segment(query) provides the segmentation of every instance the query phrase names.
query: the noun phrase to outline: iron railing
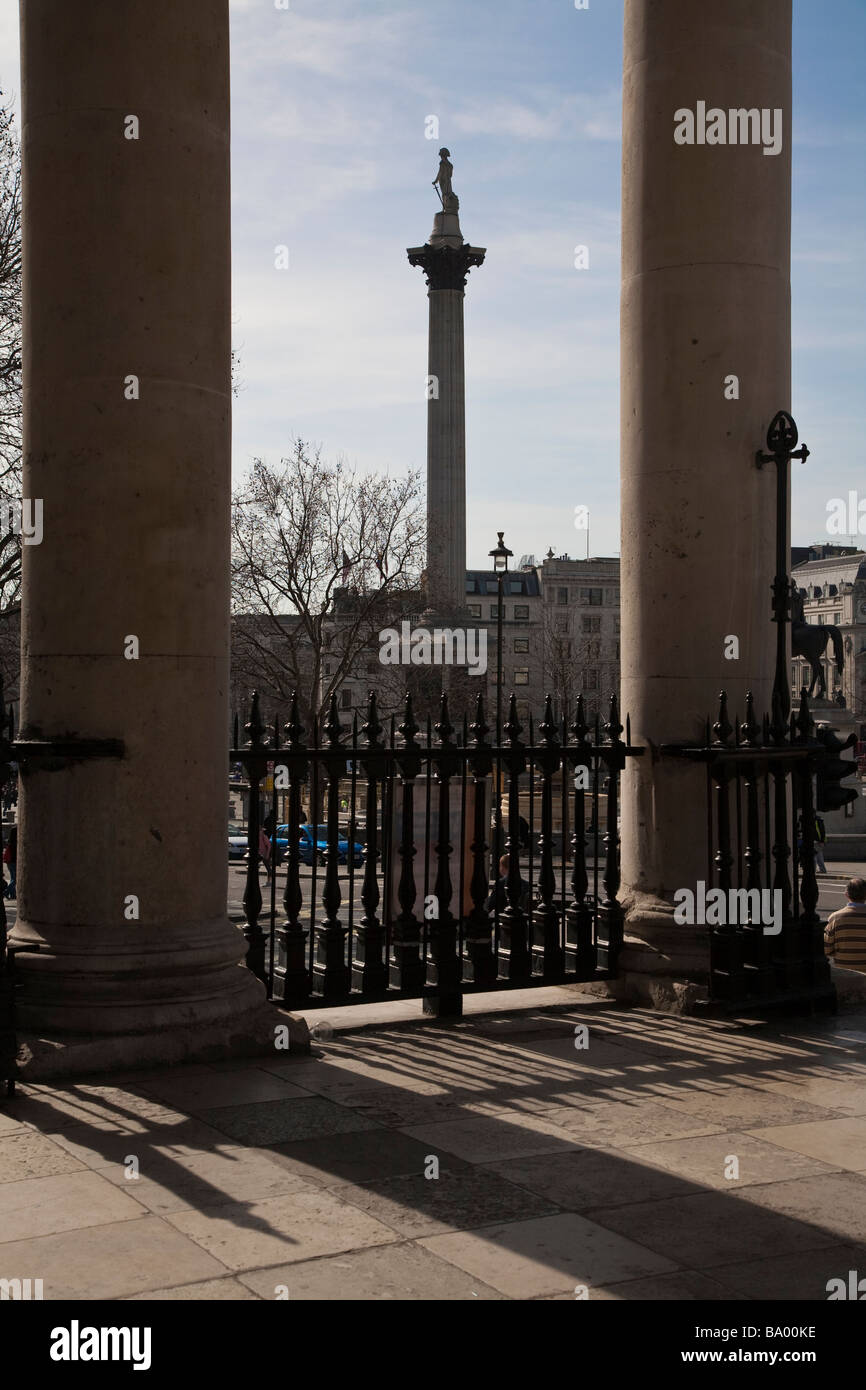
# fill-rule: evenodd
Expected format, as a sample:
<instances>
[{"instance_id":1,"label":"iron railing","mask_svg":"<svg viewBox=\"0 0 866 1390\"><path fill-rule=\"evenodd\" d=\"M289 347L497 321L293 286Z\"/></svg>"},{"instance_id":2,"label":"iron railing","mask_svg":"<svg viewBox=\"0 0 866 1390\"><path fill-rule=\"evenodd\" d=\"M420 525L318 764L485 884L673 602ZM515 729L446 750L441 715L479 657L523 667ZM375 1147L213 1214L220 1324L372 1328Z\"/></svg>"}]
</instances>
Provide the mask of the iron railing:
<instances>
[{"instance_id":1,"label":"iron railing","mask_svg":"<svg viewBox=\"0 0 866 1390\"><path fill-rule=\"evenodd\" d=\"M826 752L816 736L805 688L798 713L783 723L777 714L757 722L752 694L748 694L744 723L729 722L726 692L721 693L718 717L711 731L708 718L704 744L688 747L665 745L661 751L707 764L707 888L721 889L727 899L733 889L741 894L745 920L710 925L710 998L731 1007L803 1004L813 1007L834 1007L835 995L823 946L823 928L817 912L818 894L815 861L815 809L813 778ZM757 905L754 891L778 894L782 930L770 933Z\"/></svg>"},{"instance_id":2,"label":"iron railing","mask_svg":"<svg viewBox=\"0 0 866 1390\"><path fill-rule=\"evenodd\" d=\"M477 699L474 720L455 730L443 694L437 720L418 725L408 696L401 723L383 727L371 692L363 727L342 725L334 697L321 736L314 727L306 744L295 697L282 739L278 720L268 737L254 692L244 747L239 746L237 718L231 760L243 764L249 781L248 845L244 907L248 965L267 985L270 997L291 1007L421 996L427 1013L460 1014L466 992L611 977L623 936L618 822L619 779L626 760L643 752L624 740L614 696L606 725L589 727L580 698L571 724L555 719L550 696L538 727L530 717L526 743L513 694L501 746L489 742L482 697ZM271 775L271 853L284 849L284 862L270 879L270 908L263 914L258 848L264 804L260 786ZM504 882L497 882L498 848L509 856ZM277 873L282 876L281 911L277 908Z\"/></svg>"}]
</instances>

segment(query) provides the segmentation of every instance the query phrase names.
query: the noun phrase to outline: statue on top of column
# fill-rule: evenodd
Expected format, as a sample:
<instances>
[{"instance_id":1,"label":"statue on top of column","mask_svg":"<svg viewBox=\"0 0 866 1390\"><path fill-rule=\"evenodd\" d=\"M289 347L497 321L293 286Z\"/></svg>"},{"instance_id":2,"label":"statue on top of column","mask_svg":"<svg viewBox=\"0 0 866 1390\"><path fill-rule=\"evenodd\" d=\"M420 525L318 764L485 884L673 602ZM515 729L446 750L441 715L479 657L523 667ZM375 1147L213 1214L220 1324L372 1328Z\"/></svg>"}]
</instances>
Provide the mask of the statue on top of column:
<instances>
[{"instance_id":1,"label":"statue on top of column","mask_svg":"<svg viewBox=\"0 0 866 1390\"><path fill-rule=\"evenodd\" d=\"M443 210L447 212L458 212L459 202L457 195L453 193L452 186L453 166L450 161L450 151L444 147L439 151L440 161L437 177L433 181L433 186L438 188Z\"/></svg>"}]
</instances>

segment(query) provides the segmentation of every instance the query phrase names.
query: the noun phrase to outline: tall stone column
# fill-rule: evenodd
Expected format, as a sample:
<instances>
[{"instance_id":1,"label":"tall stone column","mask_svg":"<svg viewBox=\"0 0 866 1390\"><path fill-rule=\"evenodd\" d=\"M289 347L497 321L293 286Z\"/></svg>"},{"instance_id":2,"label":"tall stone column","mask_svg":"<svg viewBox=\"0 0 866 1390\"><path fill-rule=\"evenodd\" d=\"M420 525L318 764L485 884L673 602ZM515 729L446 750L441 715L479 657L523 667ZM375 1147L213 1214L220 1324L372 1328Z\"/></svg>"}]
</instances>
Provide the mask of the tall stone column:
<instances>
[{"instance_id":1,"label":"tall stone column","mask_svg":"<svg viewBox=\"0 0 866 1390\"><path fill-rule=\"evenodd\" d=\"M703 741L706 715L715 716L720 689L728 690L731 715L744 715L746 691L752 689L759 714L770 706L776 632L770 623L774 551L774 469L757 470L754 462L775 412L790 408L790 320L791 0L732 0L708 10L690 0L625 0L621 347L622 575L622 709L631 715L633 740L652 749L625 773L622 827L623 883L629 899L622 990L676 1008L707 982L707 931L673 923L672 893L708 876L705 770L657 754L659 744ZM781 111L781 149L767 154L762 143L709 143L721 130L714 108L738 131L728 112ZM685 108L695 114L694 143L677 143L688 131ZM739 659L725 659L726 638L738 638ZM754 120L748 116L742 127L754 136Z\"/></svg>"},{"instance_id":2,"label":"tall stone column","mask_svg":"<svg viewBox=\"0 0 866 1390\"><path fill-rule=\"evenodd\" d=\"M21 790L17 943L40 946L39 954L20 955L19 1029L52 1044L33 1053L29 1075L102 1063L202 1055L258 1031L271 1016L260 983L239 963L246 943L226 916L230 443L229 29L227 0L29 0L21 7L24 189L24 496L44 499L44 540L24 550L21 739L122 739L123 758L68 756L25 763ZM70 1044L65 1062L57 1038Z\"/></svg>"},{"instance_id":3,"label":"tall stone column","mask_svg":"<svg viewBox=\"0 0 866 1390\"><path fill-rule=\"evenodd\" d=\"M457 196L448 194L442 211L434 216L434 230L427 244L407 251L410 264L422 267L428 284L429 316L427 460L427 603L430 616L451 619L465 610L466 514L464 334L463 307L466 278L470 269L482 265L486 250L466 244L460 232Z\"/></svg>"}]
</instances>

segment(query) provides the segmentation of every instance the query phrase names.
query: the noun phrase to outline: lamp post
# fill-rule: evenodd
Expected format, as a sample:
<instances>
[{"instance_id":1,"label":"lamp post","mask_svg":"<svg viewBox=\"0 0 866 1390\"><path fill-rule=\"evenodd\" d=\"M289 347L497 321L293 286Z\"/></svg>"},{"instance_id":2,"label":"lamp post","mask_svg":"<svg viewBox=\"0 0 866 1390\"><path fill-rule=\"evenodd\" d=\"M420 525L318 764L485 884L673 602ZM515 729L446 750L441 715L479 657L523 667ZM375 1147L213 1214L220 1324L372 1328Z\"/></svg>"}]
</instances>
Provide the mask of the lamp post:
<instances>
[{"instance_id":1,"label":"lamp post","mask_svg":"<svg viewBox=\"0 0 866 1390\"><path fill-rule=\"evenodd\" d=\"M497 689L496 693L497 707L496 723L497 739L497 796L495 822L496 832L496 868L498 876L498 863L502 850L501 783L502 707L502 651L504 596L504 582L508 567L508 558L514 554L504 545L503 532L498 532L498 545L489 552L498 581L497 626Z\"/></svg>"}]
</instances>

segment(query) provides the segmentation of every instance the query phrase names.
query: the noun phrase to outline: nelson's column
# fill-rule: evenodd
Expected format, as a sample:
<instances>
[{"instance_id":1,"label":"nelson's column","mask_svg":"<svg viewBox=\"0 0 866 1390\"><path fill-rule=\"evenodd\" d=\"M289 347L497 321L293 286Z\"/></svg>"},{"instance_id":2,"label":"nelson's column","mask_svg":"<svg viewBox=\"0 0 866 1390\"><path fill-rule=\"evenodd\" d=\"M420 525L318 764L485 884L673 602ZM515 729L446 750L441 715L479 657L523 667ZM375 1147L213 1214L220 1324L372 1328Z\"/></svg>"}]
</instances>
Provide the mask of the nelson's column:
<instances>
[{"instance_id":1,"label":"nelson's column","mask_svg":"<svg viewBox=\"0 0 866 1390\"><path fill-rule=\"evenodd\" d=\"M459 223L459 199L452 189L452 168L447 147L442 149L435 185L438 190L443 209L434 215L434 227L427 244L407 250L410 265L422 267L428 284L429 310L427 464L427 620L454 620L465 607L466 532L464 335L463 300L468 270L483 263L486 251L464 242Z\"/></svg>"}]
</instances>

